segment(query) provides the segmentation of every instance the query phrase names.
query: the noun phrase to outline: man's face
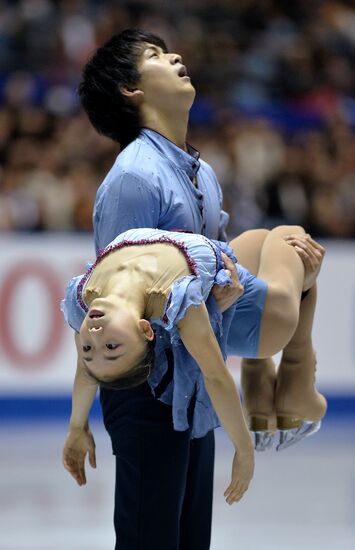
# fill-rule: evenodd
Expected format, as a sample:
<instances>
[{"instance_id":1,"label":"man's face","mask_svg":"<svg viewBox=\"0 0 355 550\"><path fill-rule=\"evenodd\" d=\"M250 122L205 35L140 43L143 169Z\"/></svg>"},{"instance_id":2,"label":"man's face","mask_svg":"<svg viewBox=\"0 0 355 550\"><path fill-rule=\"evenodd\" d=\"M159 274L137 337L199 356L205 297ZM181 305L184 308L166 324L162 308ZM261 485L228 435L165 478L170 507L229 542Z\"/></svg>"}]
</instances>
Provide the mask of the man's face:
<instances>
[{"instance_id":1,"label":"man's face","mask_svg":"<svg viewBox=\"0 0 355 550\"><path fill-rule=\"evenodd\" d=\"M148 107L156 108L159 110L185 110L190 108L193 102L196 93L188 75L186 67L182 64L182 60L181 56L175 53L166 53L159 47L153 44L146 43L137 67L141 76L137 87L144 92L143 103Z\"/></svg>"}]
</instances>

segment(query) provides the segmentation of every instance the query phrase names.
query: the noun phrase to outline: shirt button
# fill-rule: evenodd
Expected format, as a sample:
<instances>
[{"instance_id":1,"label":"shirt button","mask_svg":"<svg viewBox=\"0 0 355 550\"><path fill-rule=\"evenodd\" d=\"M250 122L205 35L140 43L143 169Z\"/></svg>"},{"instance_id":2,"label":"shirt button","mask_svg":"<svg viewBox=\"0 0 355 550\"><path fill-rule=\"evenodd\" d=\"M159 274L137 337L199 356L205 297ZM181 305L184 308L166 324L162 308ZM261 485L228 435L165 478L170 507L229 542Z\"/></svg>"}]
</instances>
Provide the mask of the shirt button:
<instances>
[{"instance_id":1,"label":"shirt button","mask_svg":"<svg viewBox=\"0 0 355 550\"><path fill-rule=\"evenodd\" d=\"M195 164L194 162L192 165L192 169L193 167L195 169L197 166L196 162Z\"/></svg>"}]
</instances>

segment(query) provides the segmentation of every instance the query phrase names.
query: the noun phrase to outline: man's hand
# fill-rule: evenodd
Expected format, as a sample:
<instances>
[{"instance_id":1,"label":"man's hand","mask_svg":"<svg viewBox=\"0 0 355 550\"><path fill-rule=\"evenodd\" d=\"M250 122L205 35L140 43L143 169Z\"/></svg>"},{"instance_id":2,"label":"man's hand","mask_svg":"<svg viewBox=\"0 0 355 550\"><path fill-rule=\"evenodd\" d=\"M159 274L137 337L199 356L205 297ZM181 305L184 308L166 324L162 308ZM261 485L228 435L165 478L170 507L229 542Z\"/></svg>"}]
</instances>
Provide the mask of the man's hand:
<instances>
[{"instance_id":1,"label":"man's hand","mask_svg":"<svg viewBox=\"0 0 355 550\"><path fill-rule=\"evenodd\" d=\"M236 267L234 263L226 254L222 252L221 254L224 262L226 271L230 276L232 280L232 284L224 287L218 285L214 285L212 289L212 293L217 302L217 303L222 313L229 308L243 293L244 289L241 283L240 283Z\"/></svg>"},{"instance_id":2,"label":"man's hand","mask_svg":"<svg viewBox=\"0 0 355 550\"><path fill-rule=\"evenodd\" d=\"M311 238L310 234L301 235L298 234L294 235L290 235L283 238L289 245L293 246L303 262L305 269L303 292L309 289L314 285L320 270L325 253L325 249L321 245Z\"/></svg>"},{"instance_id":3,"label":"man's hand","mask_svg":"<svg viewBox=\"0 0 355 550\"><path fill-rule=\"evenodd\" d=\"M92 468L96 468L95 442L89 428L76 428L70 427L69 431L64 444L62 461L64 466L77 482L79 486L86 484L85 465L85 459L87 452L89 456L89 462Z\"/></svg>"}]
</instances>

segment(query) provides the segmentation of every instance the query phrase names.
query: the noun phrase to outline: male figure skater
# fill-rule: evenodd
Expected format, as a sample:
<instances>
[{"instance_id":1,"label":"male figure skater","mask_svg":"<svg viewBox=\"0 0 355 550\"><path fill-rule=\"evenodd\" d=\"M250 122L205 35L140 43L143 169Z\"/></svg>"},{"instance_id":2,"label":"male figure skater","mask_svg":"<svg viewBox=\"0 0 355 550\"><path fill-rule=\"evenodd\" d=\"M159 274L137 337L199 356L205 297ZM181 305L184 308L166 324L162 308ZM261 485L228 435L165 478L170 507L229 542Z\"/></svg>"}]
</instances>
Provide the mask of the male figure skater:
<instances>
[{"instance_id":1,"label":"male figure skater","mask_svg":"<svg viewBox=\"0 0 355 550\"><path fill-rule=\"evenodd\" d=\"M189 110L196 94L180 55L169 52L161 39L147 32L128 30L114 37L96 52L84 69L79 91L83 106L97 131L120 143L122 151L98 191L94 211L94 228L96 252L103 248L118 234L130 228L145 227L200 233L210 238L224 240L228 216L221 210L222 194L213 170L186 141ZM212 408L205 399L205 390L200 380L188 380L189 356L181 354L181 364L174 364L168 341L163 332L157 330L155 368L165 372L162 383L152 391L147 384L123 391L101 390L101 400L105 425L110 435L116 460L115 526L117 539L116 550L207 550L210 544L214 453L214 434L215 418ZM226 289L225 294L210 298L207 304L212 325L228 324L228 314L221 320L221 313L232 301L233 289ZM172 422L172 405L178 408L181 418L181 427L188 426L184 431L175 431ZM94 464L94 443L87 427L87 450Z\"/></svg>"},{"instance_id":2,"label":"male figure skater","mask_svg":"<svg viewBox=\"0 0 355 550\"><path fill-rule=\"evenodd\" d=\"M180 55L169 52L161 39L147 32L129 30L115 36L96 52L84 69L79 91L82 104L96 130L121 144L121 152L98 191L94 211L94 231L96 252L105 247L117 234L134 227L148 227L171 230L183 230L225 240L225 227L229 217L221 210L222 194L214 173L208 165L199 159L199 153L186 143L189 110L196 94ZM173 379L173 358L163 332L157 330L156 366L167 371L162 385L156 388L154 397L148 384L121 391L101 389L100 395L105 425L110 435L116 460L115 523L117 550L206 550L210 547L214 456L214 434L208 424L214 425L213 411L206 408L199 400L201 389L196 382L187 387L184 381ZM183 422L188 421L190 427L184 431L174 431L172 420L172 384L189 392L176 397ZM208 306L212 320L218 318L220 311L233 301L234 290L226 288L224 296L218 294L219 307L212 297ZM189 358L186 354L184 366L187 370ZM88 449L93 456L89 437ZM190 437L205 432L203 437Z\"/></svg>"}]
</instances>

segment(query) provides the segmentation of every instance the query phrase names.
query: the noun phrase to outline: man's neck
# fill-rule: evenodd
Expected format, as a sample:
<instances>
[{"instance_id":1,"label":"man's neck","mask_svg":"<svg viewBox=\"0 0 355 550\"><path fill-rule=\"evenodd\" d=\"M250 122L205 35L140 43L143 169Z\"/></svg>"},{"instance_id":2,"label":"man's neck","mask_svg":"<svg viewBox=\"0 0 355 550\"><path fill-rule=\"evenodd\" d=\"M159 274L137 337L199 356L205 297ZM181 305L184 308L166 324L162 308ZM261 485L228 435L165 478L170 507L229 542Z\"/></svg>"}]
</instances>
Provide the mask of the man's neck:
<instances>
[{"instance_id":1,"label":"man's neck","mask_svg":"<svg viewBox=\"0 0 355 550\"><path fill-rule=\"evenodd\" d=\"M149 128L158 132L171 141L176 145L185 151L186 151L186 137L189 114L188 113L179 113L178 117L176 114L151 113L143 117L143 127Z\"/></svg>"}]
</instances>

